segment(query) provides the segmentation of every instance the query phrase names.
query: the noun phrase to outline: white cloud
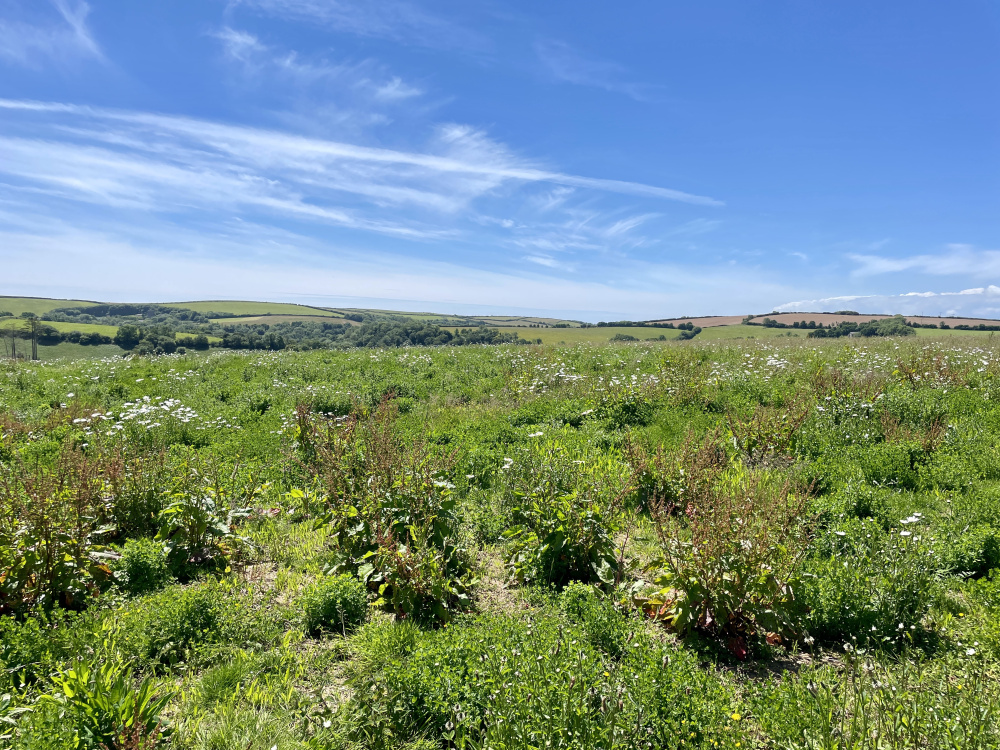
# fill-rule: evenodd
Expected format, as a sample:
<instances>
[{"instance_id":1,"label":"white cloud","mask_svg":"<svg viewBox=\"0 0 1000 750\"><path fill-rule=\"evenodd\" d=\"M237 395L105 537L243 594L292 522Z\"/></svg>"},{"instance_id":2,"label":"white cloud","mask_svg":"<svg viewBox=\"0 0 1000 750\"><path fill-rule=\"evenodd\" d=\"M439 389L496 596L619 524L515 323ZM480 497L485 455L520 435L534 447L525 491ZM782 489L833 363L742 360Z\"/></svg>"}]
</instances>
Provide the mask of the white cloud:
<instances>
[{"instance_id":1,"label":"white cloud","mask_svg":"<svg viewBox=\"0 0 1000 750\"><path fill-rule=\"evenodd\" d=\"M355 297L406 300L396 309L413 309L415 305L434 311L448 311L452 305L493 305L497 311L519 308L528 311L573 311L584 320L606 319L606 311L640 318L697 311L720 312L709 293L724 294L736 313L746 309L746 278L713 274L692 274L673 268L638 269L635 279L651 278L651 284L616 285L600 281L569 280L531 272L529 265L552 268L540 254L503 272L467 268L456 264L369 251L345 245L333 247L310 238L255 224L232 223L224 232L188 231L167 225L145 229L83 230L57 221L29 228L26 223L17 231L0 231L0 245L10 250L5 254L6 293L116 300L253 299L287 300ZM128 269L128 284L122 284L122 269ZM772 292L767 283L758 287Z\"/></svg>"},{"instance_id":2,"label":"white cloud","mask_svg":"<svg viewBox=\"0 0 1000 750\"><path fill-rule=\"evenodd\" d=\"M557 260L549 256L532 255L530 256L524 256L523 259L529 262L551 268L557 268L564 267Z\"/></svg>"},{"instance_id":3,"label":"white cloud","mask_svg":"<svg viewBox=\"0 0 1000 750\"><path fill-rule=\"evenodd\" d=\"M984 287L971 288L953 292L916 291L892 295L847 295L792 302L776 307L776 311L806 311L811 312L830 311L849 307L865 313L939 316L937 315L994 318L1000 317L1000 286L989 285Z\"/></svg>"},{"instance_id":4,"label":"white cloud","mask_svg":"<svg viewBox=\"0 0 1000 750\"><path fill-rule=\"evenodd\" d=\"M399 0L231 0L230 8L245 8L274 17L315 24L337 31L368 37L381 38L423 46L462 49L480 48L487 45L481 35L454 22L428 12L414 3Z\"/></svg>"},{"instance_id":5,"label":"white cloud","mask_svg":"<svg viewBox=\"0 0 1000 750\"><path fill-rule=\"evenodd\" d=\"M305 59L297 52L280 50L264 43L255 34L229 27L224 27L212 34L221 42L225 59L238 67L246 84L265 86L273 93L292 87L291 94L302 94L312 89L316 98L334 101L359 111L352 112L353 118L372 121L370 110L375 107L395 104L421 96L423 91L396 76L387 74L381 65L370 59L353 62L334 63L322 58Z\"/></svg>"},{"instance_id":6,"label":"white cloud","mask_svg":"<svg viewBox=\"0 0 1000 750\"><path fill-rule=\"evenodd\" d=\"M553 40L544 40L536 43L535 51L547 74L557 81L603 89L610 92L623 94L638 101L649 101L657 89L654 86L627 81L627 70L617 63L586 58L564 42Z\"/></svg>"},{"instance_id":7,"label":"white cloud","mask_svg":"<svg viewBox=\"0 0 1000 750\"><path fill-rule=\"evenodd\" d=\"M51 0L58 18L29 21L0 18L0 59L28 67L38 67L47 62L66 64L83 58L103 59L103 54L87 25L87 17L90 11L89 5L81 0Z\"/></svg>"},{"instance_id":8,"label":"white cloud","mask_svg":"<svg viewBox=\"0 0 1000 750\"><path fill-rule=\"evenodd\" d=\"M629 182L582 177L535 168L478 130L456 125L442 127L426 152L393 150L179 117L64 105L0 100L0 108L13 115L34 117L30 125L14 118L32 137L0 136L0 174L9 174L31 186L58 190L64 197L107 205L171 209L226 205L251 205L282 213L393 233L425 234L426 230L384 220L386 206L400 205L453 213L498 187L542 183L568 184L598 190L713 205L717 201L668 189ZM74 138L66 138L65 124L73 127ZM354 202L349 211L344 208L348 196ZM364 218L365 211L378 214Z\"/></svg>"},{"instance_id":9,"label":"white cloud","mask_svg":"<svg viewBox=\"0 0 1000 750\"><path fill-rule=\"evenodd\" d=\"M964 275L972 277L996 277L1000 272L1000 251L992 250L980 250L970 245L956 243L948 245L945 252L936 254L923 254L901 257L855 254L849 256L858 266L852 271L855 276L867 276L910 271L936 276L947 275Z\"/></svg>"},{"instance_id":10,"label":"white cloud","mask_svg":"<svg viewBox=\"0 0 1000 750\"><path fill-rule=\"evenodd\" d=\"M376 98L383 101L396 101L408 99L422 95L423 91L416 87L406 84L398 77L393 77L391 80L376 87L375 92Z\"/></svg>"}]
</instances>

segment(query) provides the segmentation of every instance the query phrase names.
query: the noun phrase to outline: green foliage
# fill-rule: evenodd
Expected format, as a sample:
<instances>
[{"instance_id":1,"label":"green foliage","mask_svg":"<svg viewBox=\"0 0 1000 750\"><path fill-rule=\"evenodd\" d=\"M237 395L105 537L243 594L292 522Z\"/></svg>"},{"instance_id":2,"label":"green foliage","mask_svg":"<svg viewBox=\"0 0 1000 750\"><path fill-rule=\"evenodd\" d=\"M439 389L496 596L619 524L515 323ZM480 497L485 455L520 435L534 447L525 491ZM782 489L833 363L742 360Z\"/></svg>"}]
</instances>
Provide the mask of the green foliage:
<instances>
[{"instance_id":1,"label":"green foliage","mask_svg":"<svg viewBox=\"0 0 1000 750\"><path fill-rule=\"evenodd\" d=\"M711 440L696 448L687 446L685 482L678 499L655 500L651 505L662 556L649 565L654 584L641 592L639 603L654 617L665 619L682 635L697 631L726 638L728 647L739 659L747 656L747 639L778 638L798 635L801 631L802 604L797 593L801 564L807 543L805 515L807 492L769 474L718 462L718 446Z\"/></svg>"},{"instance_id":2,"label":"green foliage","mask_svg":"<svg viewBox=\"0 0 1000 750\"><path fill-rule=\"evenodd\" d=\"M619 661L611 659L590 645L587 635L548 616L528 620L494 616L459 620L448 628L424 634L400 649L385 654L386 660L353 677L354 697L351 706L357 740L370 748L390 747L425 736L435 736L460 747L641 747L732 746L732 697L712 674L701 670L694 655L669 649L637 634Z\"/></svg>"},{"instance_id":3,"label":"green foliage","mask_svg":"<svg viewBox=\"0 0 1000 750\"><path fill-rule=\"evenodd\" d=\"M959 748L994 748L1000 740L1000 691L994 675L980 659L953 657L938 663L903 660L875 660L866 654L847 655L844 675L828 667L807 670L796 676L786 675L773 689L762 692L755 714L776 747L804 747L828 750L859 747L948 749Z\"/></svg>"},{"instance_id":4,"label":"green foliage","mask_svg":"<svg viewBox=\"0 0 1000 750\"><path fill-rule=\"evenodd\" d=\"M111 649L132 663L161 671L184 662L210 662L228 648L255 646L267 643L276 637L281 614L263 601L259 592L252 588L242 588L231 582L210 582L188 586L174 586L152 595L132 601L109 616L105 626Z\"/></svg>"},{"instance_id":5,"label":"green foliage","mask_svg":"<svg viewBox=\"0 0 1000 750\"><path fill-rule=\"evenodd\" d=\"M618 659L625 653L628 642L634 635L636 623L613 604L613 602L593 587L577 582L569 584L562 592L560 602L563 611L570 620L581 628L592 645L612 658Z\"/></svg>"},{"instance_id":6,"label":"green foliage","mask_svg":"<svg viewBox=\"0 0 1000 750\"><path fill-rule=\"evenodd\" d=\"M206 322L171 308L146 311L139 351L168 351L171 332L222 337L245 351L64 362L0 364L0 645L0 731L14 748L64 748L77 743L77 708L43 696L80 661L128 665L131 686L161 674L180 692L164 710L174 728L169 745L187 750L480 747L790 747L946 746L946 729L958 746L990 745L1000 632L997 577L1000 500L1000 357L971 332L944 344L919 340L695 342L564 347L395 347L396 326L344 328L344 320L267 325ZM727 652L739 658L778 657L755 668L716 669ZM368 600L389 611L354 629ZM831 668L814 672L798 663L797 647ZM335 351L369 336L387 348ZM443 332L422 324L405 326L430 343ZM859 666L845 661L844 644L867 651ZM488 332L478 328L449 336L487 343ZM165 550L171 574L200 583L166 587ZM161 740L118 736L132 750ZM304 638L306 628L347 637ZM801 676L771 676L795 662ZM983 710L958 692L975 689Z\"/></svg>"},{"instance_id":7,"label":"green foliage","mask_svg":"<svg viewBox=\"0 0 1000 750\"><path fill-rule=\"evenodd\" d=\"M30 710L26 707L13 705L13 701L11 695L7 693L0 695L0 741L9 741L13 736L12 731L17 725L17 720L20 715L26 713Z\"/></svg>"},{"instance_id":8,"label":"green foliage","mask_svg":"<svg viewBox=\"0 0 1000 750\"><path fill-rule=\"evenodd\" d=\"M58 703L63 710L62 716L76 727L74 747L92 749L122 750L139 747L152 747L156 739L166 737L169 733L160 716L172 696L169 692L159 690L151 677L146 677L136 686L131 672L123 666L107 661L102 664L78 662L71 668L52 677L57 692L44 698Z\"/></svg>"},{"instance_id":9,"label":"green foliage","mask_svg":"<svg viewBox=\"0 0 1000 750\"><path fill-rule=\"evenodd\" d=\"M191 571L208 567L223 569L235 545L244 541L232 532L233 520L248 516L247 509L232 509L223 515L218 506L213 492L206 488L203 494L195 494L184 488L172 494L173 499L159 514L160 528L155 540L162 542L166 550L173 570L182 578L190 577Z\"/></svg>"},{"instance_id":10,"label":"green foliage","mask_svg":"<svg viewBox=\"0 0 1000 750\"><path fill-rule=\"evenodd\" d=\"M511 471L510 490L514 525L503 535L508 543L508 566L513 578L522 583L536 582L564 586L571 581L594 582L607 586L617 582L623 562L615 544L615 536L625 521L624 503L632 487L622 475L624 467L611 459L596 459L577 452L558 440L534 442L522 455L525 467Z\"/></svg>"},{"instance_id":11,"label":"green foliage","mask_svg":"<svg viewBox=\"0 0 1000 750\"><path fill-rule=\"evenodd\" d=\"M0 614L32 607L49 608L58 605L80 607L95 594L110 576L105 549L98 542L102 483L95 462L68 442L61 446L53 464L46 465L37 460L30 463L19 456L8 470L0 474L0 568Z\"/></svg>"},{"instance_id":12,"label":"green foliage","mask_svg":"<svg viewBox=\"0 0 1000 750\"><path fill-rule=\"evenodd\" d=\"M871 521L845 521L837 528L828 532L819 546L821 553L808 561L802 587L802 598L810 610L804 622L810 635L820 642L896 648L924 639L923 622L934 596L938 558L929 540L923 538L919 522L907 525L901 533L897 528L888 533Z\"/></svg>"},{"instance_id":13,"label":"green foliage","mask_svg":"<svg viewBox=\"0 0 1000 750\"><path fill-rule=\"evenodd\" d=\"M305 629L310 635L317 635L325 631L339 632L345 635L364 623L367 617L368 603L365 587L357 578L348 574L342 574L338 576L323 576L302 594L299 604L302 610Z\"/></svg>"},{"instance_id":14,"label":"green foliage","mask_svg":"<svg viewBox=\"0 0 1000 750\"><path fill-rule=\"evenodd\" d=\"M164 544L147 539L129 539L121 549L121 557L113 563L113 568L118 585L125 591L132 595L138 595L161 589L173 580Z\"/></svg>"},{"instance_id":15,"label":"green foliage","mask_svg":"<svg viewBox=\"0 0 1000 750\"><path fill-rule=\"evenodd\" d=\"M326 519L337 547L333 569L354 572L379 594L375 606L386 606L399 615L426 621L444 622L469 605L470 576L467 554L459 539L454 486L445 477L453 462L449 457L434 454L423 444L404 445L393 429L398 415L392 401L384 400L368 419L359 414L346 420L319 420L300 407L298 413L297 444L306 468L326 493L328 508Z\"/></svg>"}]
</instances>

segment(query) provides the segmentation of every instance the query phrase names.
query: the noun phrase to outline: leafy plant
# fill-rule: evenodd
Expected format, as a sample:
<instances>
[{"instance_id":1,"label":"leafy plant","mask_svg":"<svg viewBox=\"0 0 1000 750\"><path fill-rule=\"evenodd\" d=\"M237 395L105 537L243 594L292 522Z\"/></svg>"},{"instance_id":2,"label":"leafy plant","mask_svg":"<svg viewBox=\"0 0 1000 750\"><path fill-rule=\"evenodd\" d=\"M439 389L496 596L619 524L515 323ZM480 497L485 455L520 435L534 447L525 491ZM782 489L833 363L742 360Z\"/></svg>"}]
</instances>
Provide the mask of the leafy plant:
<instances>
[{"instance_id":1,"label":"leafy plant","mask_svg":"<svg viewBox=\"0 0 1000 750\"><path fill-rule=\"evenodd\" d=\"M160 529L155 538L163 543L173 567L184 577L190 569L209 566L222 567L227 563L234 544L243 540L232 532L233 519L249 516L249 510L232 510L227 513L220 512L212 494L194 495L182 492L173 494L173 500L159 513Z\"/></svg>"},{"instance_id":2,"label":"leafy plant","mask_svg":"<svg viewBox=\"0 0 1000 750\"><path fill-rule=\"evenodd\" d=\"M454 461L453 457L435 455L423 443L405 445L394 430L397 412L391 400L384 400L368 418L356 414L346 419L316 419L300 408L297 414L297 440L304 465L326 492L328 510L324 522L329 525L338 550L331 570L356 572L379 595L375 605L386 605L399 615L443 622L469 605L470 574L466 552L459 542L454 486L444 477Z\"/></svg>"},{"instance_id":3,"label":"leafy plant","mask_svg":"<svg viewBox=\"0 0 1000 750\"><path fill-rule=\"evenodd\" d=\"M58 673L52 677L58 692L45 698L57 702L65 709L65 717L76 724L75 747L112 750L123 750L136 746L129 743L141 738L165 738L170 732L160 716L173 694L158 689L152 677L146 677L136 686L131 672L123 666L107 661L102 664L79 662L69 669Z\"/></svg>"},{"instance_id":4,"label":"leafy plant","mask_svg":"<svg viewBox=\"0 0 1000 750\"><path fill-rule=\"evenodd\" d=\"M665 620L682 635L697 630L724 638L731 651L740 659L747 655L747 639L765 637L776 642L800 633L802 610L796 590L807 543L805 513L808 491L784 480L737 465L724 470L718 463L692 462L681 502L661 501L650 504L662 556L648 567L654 573L653 586L638 598L643 608L655 617ZM714 450L711 441L693 454ZM707 474L694 471L700 465Z\"/></svg>"},{"instance_id":5,"label":"leafy plant","mask_svg":"<svg viewBox=\"0 0 1000 750\"><path fill-rule=\"evenodd\" d=\"M39 460L30 462L22 458L15 459L7 470L0 473L0 614L30 607L81 606L109 579L111 571L107 564L108 554L97 538L105 529L101 526L102 504L100 466L67 441L50 467Z\"/></svg>"},{"instance_id":6,"label":"leafy plant","mask_svg":"<svg viewBox=\"0 0 1000 750\"><path fill-rule=\"evenodd\" d=\"M17 718L21 715L31 710L27 707L14 705L11 694L4 694L0 695L0 741L10 740L12 737L12 731L17 725Z\"/></svg>"},{"instance_id":7,"label":"leafy plant","mask_svg":"<svg viewBox=\"0 0 1000 750\"><path fill-rule=\"evenodd\" d=\"M727 413L727 422L734 446L749 465L755 466L769 459L787 457L794 453L798 430L811 412L805 403L795 402L780 408L765 407L758 405L750 417L743 417L734 412Z\"/></svg>"},{"instance_id":8,"label":"leafy plant","mask_svg":"<svg viewBox=\"0 0 1000 750\"><path fill-rule=\"evenodd\" d=\"M137 595L161 589L173 580L168 562L167 553L162 543L147 539L128 539L122 549L120 558L112 565L117 580L122 589L133 595Z\"/></svg>"},{"instance_id":9,"label":"leafy plant","mask_svg":"<svg viewBox=\"0 0 1000 750\"><path fill-rule=\"evenodd\" d=\"M574 451L556 439L533 445L524 456L525 466L512 481L510 490L514 524L503 536L508 544L508 568L513 578L522 583L540 582L562 587L571 581L594 582L607 586L618 582L624 563L622 551L616 549L615 536L625 522L625 502L633 490L628 476L620 476L625 468L608 459L596 459Z\"/></svg>"},{"instance_id":10,"label":"leafy plant","mask_svg":"<svg viewBox=\"0 0 1000 750\"><path fill-rule=\"evenodd\" d=\"M325 631L340 632L345 635L365 622L368 605L365 587L357 578L348 574L343 574L336 576L324 576L305 590L300 600L306 631L313 636Z\"/></svg>"}]
</instances>

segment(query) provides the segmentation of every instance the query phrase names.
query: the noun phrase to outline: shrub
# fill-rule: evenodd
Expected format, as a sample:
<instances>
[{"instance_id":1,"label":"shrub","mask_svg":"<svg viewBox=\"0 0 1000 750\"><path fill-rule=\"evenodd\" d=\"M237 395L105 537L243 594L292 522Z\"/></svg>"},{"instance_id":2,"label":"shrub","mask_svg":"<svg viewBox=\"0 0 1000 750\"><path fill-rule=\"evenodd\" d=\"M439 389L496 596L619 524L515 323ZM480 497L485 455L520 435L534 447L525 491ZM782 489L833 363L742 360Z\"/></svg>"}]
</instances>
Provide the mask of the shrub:
<instances>
[{"instance_id":1,"label":"shrub","mask_svg":"<svg viewBox=\"0 0 1000 750\"><path fill-rule=\"evenodd\" d=\"M325 631L340 632L345 635L365 622L367 615L368 604L365 586L355 577L346 573L338 576L325 576L306 589L300 600L306 632L313 636Z\"/></svg>"},{"instance_id":2,"label":"shrub","mask_svg":"<svg viewBox=\"0 0 1000 750\"><path fill-rule=\"evenodd\" d=\"M934 592L937 558L931 544L911 531L903 531L909 536L901 536L898 530L887 532L872 521L845 521L835 530L829 532L819 545L819 554L808 561L801 589L803 600L809 610L804 623L810 635L819 641L829 643L850 642L856 646L900 647L922 637L921 623L931 604Z\"/></svg>"},{"instance_id":3,"label":"shrub","mask_svg":"<svg viewBox=\"0 0 1000 750\"><path fill-rule=\"evenodd\" d=\"M724 469L719 463L691 460L679 500L656 500L650 505L662 557L651 564L655 587L640 600L645 608L684 635L695 630L726 638L730 650L741 659L747 654L746 638L792 636L800 631L801 605L795 592L807 541L805 514L808 492L783 480L738 465ZM710 441L692 455L717 450Z\"/></svg>"},{"instance_id":4,"label":"shrub","mask_svg":"<svg viewBox=\"0 0 1000 750\"><path fill-rule=\"evenodd\" d=\"M509 552L508 567L513 578L522 583L540 582L561 587L572 581L610 585L618 581L622 560L616 549L615 536L624 521L624 503L632 488L628 480L616 481L625 468L613 459L596 458L575 452L556 439L531 445L527 452L525 465L511 487L514 526L504 533Z\"/></svg>"},{"instance_id":5,"label":"shrub","mask_svg":"<svg viewBox=\"0 0 1000 750\"><path fill-rule=\"evenodd\" d=\"M426 621L447 622L455 612L468 607L471 582L468 557L458 538L458 521L452 484L445 478L454 463L454 455L437 455L422 443L406 445L395 427L397 414L394 404L386 398L369 417L357 414L347 419L318 419L300 405L297 414L297 445L301 463L325 492L328 509L325 519L337 546L333 572L354 572L379 594L375 605L388 607L398 614Z\"/></svg>"},{"instance_id":6,"label":"shrub","mask_svg":"<svg viewBox=\"0 0 1000 750\"><path fill-rule=\"evenodd\" d=\"M123 546L120 559L112 565L120 588L132 595L137 595L161 589L173 580L163 544L147 539L129 539Z\"/></svg>"}]
</instances>

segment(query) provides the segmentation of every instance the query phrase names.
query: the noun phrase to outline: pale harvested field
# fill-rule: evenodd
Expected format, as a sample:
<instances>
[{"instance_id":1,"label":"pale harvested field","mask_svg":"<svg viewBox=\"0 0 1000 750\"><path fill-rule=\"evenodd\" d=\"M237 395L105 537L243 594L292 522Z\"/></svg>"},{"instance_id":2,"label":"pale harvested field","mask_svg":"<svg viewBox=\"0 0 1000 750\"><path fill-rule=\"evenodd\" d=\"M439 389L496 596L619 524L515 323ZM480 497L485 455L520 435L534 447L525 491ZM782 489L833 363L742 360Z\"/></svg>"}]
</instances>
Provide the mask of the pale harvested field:
<instances>
[{"instance_id":1,"label":"pale harvested field","mask_svg":"<svg viewBox=\"0 0 1000 750\"><path fill-rule=\"evenodd\" d=\"M752 322L761 323L766 316L778 322L789 324L797 321L802 322L814 321L825 325L836 324L846 321L860 323L868 321L888 318L893 316L878 314L852 315L840 315L829 313L804 313L794 312L755 316ZM909 321L922 324L930 324L939 325L943 320L948 326L965 325L976 326L982 323L989 325L999 325L1000 321L993 319L963 318L956 318L925 316L903 316Z\"/></svg>"},{"instance_id":2,"label":"pale harvested field","mask_svg":"<svg viewBox=\"0 0 1000 750\"><path fill-rule=\"evenodd\" d=\"M663 319L652 321L659 323L673 323L675 326L679 324L691 322L698 327L704 328L721 326L740 325L745 317L745 315L733 315L729 316L710 316Z\"/></svg>"}]
</instances>

